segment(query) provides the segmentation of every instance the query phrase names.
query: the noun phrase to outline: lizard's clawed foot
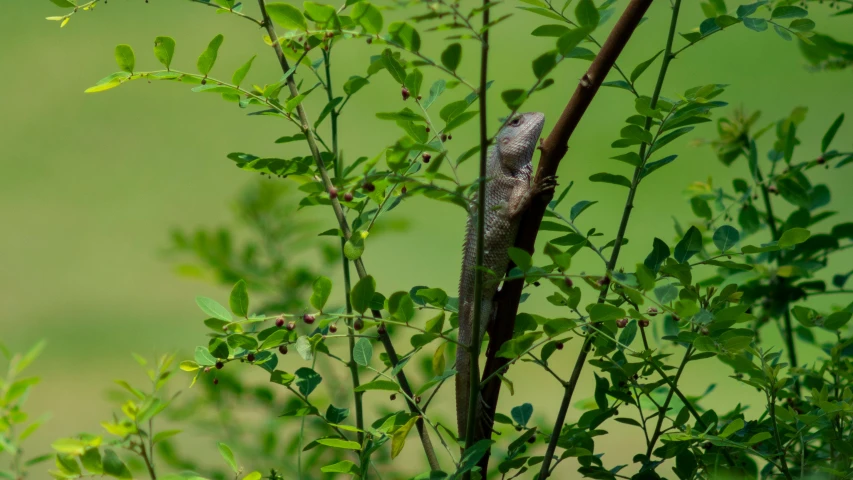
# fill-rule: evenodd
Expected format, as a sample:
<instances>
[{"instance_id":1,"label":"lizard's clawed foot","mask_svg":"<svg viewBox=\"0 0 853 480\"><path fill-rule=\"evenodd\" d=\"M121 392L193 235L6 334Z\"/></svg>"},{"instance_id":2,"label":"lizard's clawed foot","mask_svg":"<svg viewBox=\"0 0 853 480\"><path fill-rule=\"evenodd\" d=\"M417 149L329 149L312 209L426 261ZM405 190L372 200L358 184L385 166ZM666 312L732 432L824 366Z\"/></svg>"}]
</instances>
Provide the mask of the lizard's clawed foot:
<instances>
[{"instance_id":1,"label":"lizard's clawed foot","mask_svg":"<svg viewBox=\"0 0 853 480\"><path fill-rule=\"evenodd\" d=\"M557 184L557 176L547 176L538 181L534 186L534 190L536 195L547 192L552 191L556 188Z\"/></svg>"}]
</instances>

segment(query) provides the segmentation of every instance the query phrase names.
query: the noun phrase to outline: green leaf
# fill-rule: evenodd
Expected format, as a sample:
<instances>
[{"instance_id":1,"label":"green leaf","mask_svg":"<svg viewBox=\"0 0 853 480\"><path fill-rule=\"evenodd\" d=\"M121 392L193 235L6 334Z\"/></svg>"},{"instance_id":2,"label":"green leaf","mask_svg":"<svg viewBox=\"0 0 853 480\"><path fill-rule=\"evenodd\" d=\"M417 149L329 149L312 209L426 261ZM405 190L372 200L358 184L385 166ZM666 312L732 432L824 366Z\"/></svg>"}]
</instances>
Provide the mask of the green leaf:
<instances>
[{"instance_id":1,"label":"green leaf","mask_svg":"<svg viewBox=\"0 0 853 480\"><path fill-rule=\"evenodd\" d=\"M778 242L778 245L780 249L788 248L806 241L810 236L810 231L803 228L793 228L784 232L781 236Z\"/></svg>"},{"instance_id":2,"label":"green leaf","mask_svg":"<svg viewBox=\"0 0 853 480\"><path fill-rule=\"evenodd\" d=\"M511 411L511 415L514 421L519 425L525 428L532 416L534 410L532 404L528 403L523 404L512 408Z\"/></svg>"},{"instance_id":3,"label":"green leaf","mask_svg":"<svg viewBox=\"0 0 853 480\"><path fill-rule=\"evenodd\" d=\"M353 475L358 475L359 471L358 467L353 462L347 461L341 461L339 462L321 467L321 472L326 473L341 473Z\"/></svg>"},{"instance_id":4,"label":"green leaf","mask_svg":"<svg viewBox=\"0 0 853 480\"><path fill-rule=\"evenodd\" d=\"M822 326L824 328L828 330L838 330L849 322L853 313L846 311L838 311L840 312L835 312L826 317Z\"/></svg>"},{"instance_id":5,"label":"green leaf","mask_svg":"<svg viewBox=\"0 0 853 480\"><path fill-rule=\"evenodd\" d=\"M373 348L371 342L366 338L360 338L355 344L352 352L354 361L359 365L364 366L368 366L371 360L373 353Z\"/></svg>"},{"instance_id":6,"label":"green leaf","mask_svg":"<svg viewBox=\"0 0 853 480\"><path fill-rule=\"evenodd\" d=\"M200 296L196 296L196 303L203 312L210 317L230 322L233 320L230 312L224 307L216 301L206 297Z\"/></svg>"},{"instance_id":7,"label":"green leaf","mask_svg":"<svg viewBox=\"0 0 853 480\"><path fill-rule=\"evenodd\" d=\"M276 370L271 373L270 378L270 382L285 386L289 385L296 379L295 375L279 370Z\"/></svg>"},{"instance_id":8,"label":"green leaf","mask_svg":"<svg viewBox=\"0 0 853 480\"><path fill-rule=\"evenodd\" d=\"M532 266L533 263L531 255L526 251L522 249L514 247L510 247L508 250L508 255L511 260L524 272L528 271Z\"/></svg>"},{"instance_id":9,"label":"green leaf","mask_svg":"<svg viewBox=\"0 0 853 480\"><path fill-rule=\"evenodd\" d=\"M690 202L692 211L697 216L709 220L712 218L713 214L709 206L707 201L700 197L696 196L691 198Z\"/></svg>"},{"instance_id":10,"label":"green leaf","mask_svg":"<svg viewBox=\"0 0 853 480\"><path fill-rule=\"evenodd\" d=\"M459 65L461 60L462 48L460 43L452 43L441 53L441 62L444 67L453 72L455 72Z\"/></svg>"},{"instance_id":11,"label":"green leaf","mask_svg":"<svg viewBox=\"0 0 853 480\"><path fill-rule=\"evenodd\" d=\"M724 430L720 433L720 437L727 438L744 427L745 423L742 419L739 418L734 420L726 426Z\"/></svg>"},{"instance_id":12,"label":"green leaf","mask_svg":"<svg viewBox=\"0 0 853 480\"><path fill-rule=\"evenodd\" d=\"M630 188L632 184L630 180L624 176L603 172L592 175L588 179L593 182L604 183L608 183L623 186Z\"/></svg>"},{"instance_id":13,"label":"green leaf","mask_svg":"<svg viewBox=\"0 0 853 480\"><path fill-rule=\"evenodd\" d=\"M404 84L409 90L412 97L417 97L420 95L420 91L423 80L423 75L419 69L415 68L414 70L407 75Z\"/></svg>"},{"instance_id":14,"label":"green leaf","mask_svg":"<svg viewBox=\"0 0 853 480\"><path fill-rule=\"evenodd\" d=\"M656 297L661 304L666 304L671 302L678 298L678 290L677 286L670 284L664 285L654 288L654 293Z\"/></svg>"},{"instance_id":15,"label":"green leaf","mask_svg":"<svg viewBox=\"0 0 853 480\"><path fill-rule=\"evenodd\" d=\"M360 1L353 6L351 17L353 21L362 26L365 32L371 34L377 34L381 32L383 25L383 18L379 9L370 3L364 1Z\"/></svg>"},{"instance_id":16,"label":"green leaf","mask_svg":"<svg viewBox=\"0 0 853 480\"><path fill-rule=\"evenodd\" d=\"M271 3L266 6L268 14L273 22L286 29L291 30L307 30L307 24L301 11L295 7L285 3Z\"/></svg>"},{"instance_id":17,"label":"green leaf","mask_svg":"<svg viewBox=\"0 0 853 480\"><path fill-rule=\"evenodd\" d=\"M577 217L584 211L591 206L599 202L596 201L590 201L582 200L577 203L571 208L570 215L571 221L574 222Z\"/></svg>"},{"instance_id":18,"label":"green leaf","mask_svg":"<svg viewBox=\"0 0 853 480\"><path fill-rule=\"evenodd\" d=\"M590 320L597 323L623 318L626 316L626 312L622 309L609 304L604 303L600 304L596 303L589 307L588 310L590 316Z\"/></svg>"},{"instance_id":19,"label":"green leaf","mask_svg":"<svg viewBox=\"0 0 853 480\"><path fill-rule=\"evenodd\" d=\"M51 2L59 7L64 8L75 8L77 5L69 0L50 0Z\"/></svg>"},{"instance_id":20,"label":"green leaf","mask_svg":"<svg viewBox=\"0 0 853 480\"><path fill-rule=\"evenodd\" d=\"M556 52L551 51L543 54L533 60L532 65L533 72L537 79L543 79L556 65Z\"/></svg>"},{"instance_id":21,"label":"green leaf","mask_svg":"<svg viewBox=\"0 0 853 480\"><path fill-rule=\"evenodd\" d=\"M659 238L654 238L652 252L647 257L644 262L644 265L654 272L657 273L665 260L670 256L671 252L667 244Z\"/></svg>"},{"instance_id":22,"label":"green leaf","mask_svg":"<svg viewBox=\"0 0 853 480\"><path fill-rule=\"evenodd\" d=\"M197 67L200 73L206 76L210 73L216 61L219 49L222 44L224 39L223 35L219 34L212 39L203 53L199 57L197 61Z\"/></svg>"},{"instance_id":23,"label":"green leaf","mask_svg":"<svg viewBox=\"0 0 853 480\"><path fill-rule=\"evenodd\" d=\"M320 276L312 283L312 294L310 298L310 304L319 311L322 311L330 295L332 288L332 282L328 277Z\"/></svg>"},{"instance_id":24,"label":"green leaf","mask_svg":"<svg viewBox=\"0 0 853 480\"><path fill-rule=\"evenodd\" d=\"M405 81L406 75L404 67L395 59L390 49L385 49L382 54L382 61L388 71L397 82L402 85Z\"/></svg>"},{"instance_id":25,"label":"green leaf","mask_svg":"<svg viewBox=\"0 0 853 480\"><path fill-rule=\"evenodd\" d=\"M296 370L294 373L297 378L296 383L299 389L300 393L306 397L310 395L322 381L322 377L314 369L303 367Z\"/></svg>"},{"instance_id":26,"label":"green leaf","mask_svg":"<svg viewBox=\"0 0 853 480\"><path fill-rule=\"evenodd\" d=\"M821 145L821 152L825 153L834 138L842 123L845 117L844 113L841 113L835 120L825 134L822 140Z\"/></svg>"},{"instance_id":27,"label":"green leaf","mask_svg":"<svg viewBox=\"0 0 853 480\"><path fill-rule=\"evenodd\" d=\"M356 311L362 314L367 310L375 292L376 283L372 276L368 275L360 280L353 288L350 295L352 306Z\"/></svg>"},{"instance_id":28,"label":"green leaf","mask_svg":"<svg viewBox=\"0 0 853 480\"><path fill-rule=\"evenodd\" d=\"M334 437L329 437L316 440L318 444L334 448L346 449L355 450L360 450L361 447L359 443L354 441L350 441L342 438Z\"/></svg>"},{"instance_id":29,"label":"green leaf","mask_svg":"<svg viewBox=\"0 0 853 480\"><path fill-rule=\"evenodd\" d=\"M173 38L165 36L155 37L154 46L154 54L158 61L165 66L168 71L174 54L176 43Z\"/></svg>"},{"instance_id":30,"label":"green leaf","mask_svg":"<svg viewBox=\"0 0 853 480\"><path fill-rule=\"evenodd\" d=\"M580 44L592 32L592 28L586 27L581 27L569 31L558 38L557 43L557 49L561 55L566 56Z\"/></svg>"},{"instance_id":31,"label":"green leaf","mask_svg":"<svg viewBox=\"0 0 853 480\"><path fill-rule=\"evenodd\" d=\"M542 334L542 332L527 332L523 334L503 343L496 355L497 357L508 358L512 359L520 356L530 349L535 342Z\"/></svg>"},{"instance_id":32,"label":"green leaf","mask_svg":"<svg viewBox=\"0 0 853 480\"><path fill-rule=\"evenodd\" d=\"M637 65L631 73L630 78L632 84L642 75L663 51L662 49L649 59Z\"/></svg>"},{"instance_id":33,"label":"green leaf","mask_svg":"<svg viewBox=\"0 0 853 480\"><path fill-rule=\"evenodd\" d=\"M417 31L412 26L405 22L394 22L389 25L388 31L392 38L402 45L403 48L411 52L417 53L419 51L421 43L420 37Z\"/></svg>"},{"instance_id":34,"label":"green leaf","mask_svg":"<svg viewBox=\"0 0 853 480\"><path fill-rule=\"evenodd\" d=\"M235 473L239 473L240 470L237 464L236 460L232 451L229 446L224 443L218 443L218 448L221 455L226 462L232 469Z\"/></svg>"},{"instance_id":35,"label":"green leaf","mask_svg":"<svg viewBox=\"0 0 853 480\"><path fill-rule=\"evenodd\" d=\"M361 385L353 390L356 392L362 392L372 390L395 391L399 391L399 387L397 383L387 380L376 380Z\"/></svg>"},{"instance_id":36,"label":"green leaf","mask_svg":"<svg viewBox=\"0 0 853 480\"><path fill-rule=\"evenodd\" d=\"M303 7L310 18L319 24L325 24L337 17L335 8L329 5L320 4L309 1L303 2Z\"/></svg>"},{"instance_id":37,"label":"green leaf","mask_svg":"<svg viewBox=\"0 0 853 480\"><path fill-rule=\"evenodd\" d=\"M253 55L248 61L235 71L232 77L232 83L238 87L242 83L251 67L257 55ZM278 141L275 143L279 143Z\"/></svg>"},{"instance_id":38,"label":"green leaf","mask_svg":"<svg viewBox=\"0 0 853 480\"><path fill-rule=\"evenodd\" d=\"M579 24L583 27L594 27L598 26L600 19L599 12L592 0L580 0L575 9L575 14Z\"/></svg>"},{"instance_id":39,"label":"green leaf","mask_svg":"<svg viewBox=\"0 0 853 480\"><path fill-rule=\"evenodd\" d=\"M230 294L229 303L231 310L235 315L242 317L248 317L249 299L246 281L240 279L234 286Z\"/></svg>"},{"instance_id":40,"label":"green leaf","mask_svg":"<svg viewBox=\"0 0 853 480\"><path fill-rule=\"evenodd\" d=\"M527 98L527 91L523 89L512 89L501 92L501 98L509 109L514 110L521 106Z\"/></svg>"},{"instance_id":41,"label":"green leaf","mask_svg":"<svg viewBox=\"0 0 853 480\"><path fill-rule=\"evenodd\" d=\"M713 242L722 253L728 250L738 243L740 238L737 229L728 225L723 225L715 231L713 238Z\"/></svg>"},{"instance_id":42,"label":"green leaf","mask_svg":"<svg viewBox=\"0 0 853 480\"><path fill-rule=\"evenodd\" d=\"M112 449L104 449L103 468L104 473L110 476L121 479L133 479L132 475L128 468L125 464Z\"/></svg>"},{"instance_id":43,"label":"green leaf","mask_svg":"<svg viewBox=\"0 0 853 480\"><path fill-rule=\"evenodd\" d=\"M133 73L135 65L135 56L132 48L128 45L124 44L116 45L115 52L115 59L120 69L129 73Z\"/></svg>"},{"instance_id":44,"label":"green leaf","mask_svg":"<svg viewBox=\"0 0 853 480\"><path fill-rule=\"evenodd\" d=\"M419 417L414 416L407 421L407 422L397 429L396 429L392 435L392 442L391 459L396 458L400 453L404 447L406 438Z\"/></svg>"},{"instance_id":45,"label":"green leaf","mask_svg":"<svg viewBox=\"0 0 853 480\"><path fill-rule=\"evenodd\" d=\"M762 32L767 30L768 26L767 20L760 18L756 18L748 17L743 19L744 26L754 31L758 32Z\"/></svg>"},{"instance_id":46,"label":"green leaf","mask_svg":"<svg viewBox=\"0 0 853 480\"><path fill-rule=\"evenodd\" d=\"M808 14L807 10L800 7L794 6L781 6L774 8L771 14L771 18L774 19L799 18L806 17Z\"/></svg>"},{"instance_id":47,"label":"green leaf","mask_svg":"<svg viewBox=\"0 0 853 480\"><path fill-rule=\"evenodd\" d=\"M697 253L699 253L702 249L702 236L700 231L695 226L691 226L686 233L683 238L679 241L674 250L674 259L680 263L684 263Z\"/></svg>"}]
</instances>

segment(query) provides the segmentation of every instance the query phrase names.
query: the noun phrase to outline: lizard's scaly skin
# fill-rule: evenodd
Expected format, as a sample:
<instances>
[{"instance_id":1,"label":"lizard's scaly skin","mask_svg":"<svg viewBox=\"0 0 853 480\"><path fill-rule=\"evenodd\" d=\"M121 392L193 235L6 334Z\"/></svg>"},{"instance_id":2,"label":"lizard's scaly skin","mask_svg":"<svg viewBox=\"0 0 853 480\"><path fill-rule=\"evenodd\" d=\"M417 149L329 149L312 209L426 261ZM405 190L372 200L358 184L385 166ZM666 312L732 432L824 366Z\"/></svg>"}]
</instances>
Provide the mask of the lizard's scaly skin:
<instances>
[{"instance_id":1,"label":"lizard's scaly skin","mask_svg":"<svg viewBox=\"0 0 853 480\"><path fill-rule=\"evenodd\" d=\"M508 250L514 243L522 212L526 209L534 195L547 188L553 188L553 178L538 186L531 186L532 160L544 123L544 115L540 113L517 114L501 131L496 138L496 145L490 148L487 165L486 200L483 266L502 278L509 263ZM474 278L476 264L477 200L476 194L470 208L466 230L463 261L459 289L459 324L458 339L461 345L470 345L473 336ZM465 348L458 346L456 356L456 403L458 431L461 439L465 435L470 394L470 356ZM480 329L477 341L482 341L488 323L492 316L492 301L499 283L493 276L483 273L483 281Z\"/></svg>"}]
</instances>

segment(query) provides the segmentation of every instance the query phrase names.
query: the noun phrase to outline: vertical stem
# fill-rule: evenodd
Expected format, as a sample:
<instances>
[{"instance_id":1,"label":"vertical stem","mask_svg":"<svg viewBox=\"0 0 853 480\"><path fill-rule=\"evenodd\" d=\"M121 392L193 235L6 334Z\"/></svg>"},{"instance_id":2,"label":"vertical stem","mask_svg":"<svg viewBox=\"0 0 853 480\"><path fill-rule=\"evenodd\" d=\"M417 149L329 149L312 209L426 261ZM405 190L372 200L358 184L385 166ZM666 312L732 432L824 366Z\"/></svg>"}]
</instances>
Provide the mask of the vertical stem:
<instances>
[{"instance_id":1,"label":"vertical stem","mask_svg":"<svg viewBox=\"0 0 853 480\"><path fill-rule=\"evenodd\" d=\"M304 134L322 181L327 191L333 187L330 177L320 154L315 137L302 104L300 103L296 109L301 128ZM269 36L281 68L283 72L288 72L290 68L266 8L266 0L258 0L264 26ZM331 203L337 220L345 239L349 239L352 233L341 204L337 198L332 198ZM440 470L433 448L428 435L422 428L423 421L419 421L419 430L424 432L421 436L422 445L433 470ZM384 345L394 365L396 366L396 356L393 352L393 345L387 335L380 335ZM360 279L368 276L362 259L358 258L353 262ZM285 79L292 97L299 95L297 86L292 74ZM408 388L408 383L402 370L396 375L403 388ZM414 413L418 413L417 406L409 405L410 411ZM381 312L372 309L374 317L381 318Z\"/></svg>"},{"instance_id":2,"label":"vertical stem","mask_svg":"<svg viewBox=\"0 0 853 480\"><path fill-rule=\"evenodd\" d=\"M661 430L663 422L666 416L666 412L671 401L675 393L676 389L673 387L669 391L664 403L661 408L658 414L658 419L652 437L649 442L646 455L647 460L651 461L651 458L654 447L661 434ZM680 364L672 383L676 386L678 382L686 364L689 360L691 352L691 347L688 347ZM663 373L664 377L666 374L664 371Z\"/></svg>"},{"instance_id":3,"label":"vertical stem","mask_svg":"<svg viewBox=\"0 0 853 480\"><path fill-rule=\"evenodd\" d=\"M545 480L550 474L550 466L573 394L595 337L595 330L591 330L587 335L580 351L569 380L566 385L564 394L539 474L538 479ZM607 265L608 275L615 268L630 216L633 207L633 203L645 162L646 144L640 146L640 156L643 162L635 170L632 183L628 194L611 256ZM672 52L672 46L676 30L681 0L675 0L672 9L672 15L663 59L650 105L652 109L656 107L669 65L673 57ZM609 287L605 285L600 294L598 303L603 303L607 295ZM648 116L645 121L645 131L649 131L653 120Z\"/></svg>"},{"instance_id":4,"label":"vertical stem","mask_svg":"<svg viewBox=\"0 0 853 480\"><path fill-rule=\"evenodd\" d=\"M340 178L342 174L342 162L339 151L338 134L338 111L333 108L330 113L332 137L332 147L334 159L334 173L336 178ZM352 318L346 318L345 323L347 328L350 359L348 364L354 390L360 385L358 367L354 360L354 353L355 339ZM351 284L349 259L344 255L345 239L341 237L341 253L345 290L345 300L346 312L348 316L352 316L352 308L350 300ZM354 402L357 428L360 430L357 434L358 442L362 445L364 436L363 403L363 392L354 392ZM328 102L331 103L334 99L330 66L331 45L329 50L323 50L326 82L326 87Z\"/></svg>"},{"instance_id":5,"label":"vertical stem","mask_svg":"<svg viewBox=\"0 0 853 480\"><path fill-rule=\"evenodd\" d=\"M773 424L774 434L778 451L779 449L781 469L787 480L793 480L788 467L785 450L783 449L778 427L775 410L775 393L768 394L768 400L770 401L769 408L769 413Z\"/></svg>"},{"instance_id":6,"label":"vertical stem","mask_svg":"<svg viewBox=\"0 0 853 480\"><path fill-rule=\"evenodd\" d=\"M477 411L480 395L480 383L479 358L481 343L480 333L481 327L483 276L485 216L486 202L486 180L488 156L487 103L486 87L488 79L489 32L487 28L481 36L481 57L479 87L478 91L479 111L480 148L479 157L479 182L477 202L476 261L476 266L474 274L474 300L471 336L471 343L468 347L470 355L470 386L467 422L465 435L466 449L475 443L475 430L478 419ZM489 0L483 0L483 26L487 27L489 23ZM467 408L458 404L456 408ZM470 472L465 476L470 479Z\"/></svg>"}]
</instances>

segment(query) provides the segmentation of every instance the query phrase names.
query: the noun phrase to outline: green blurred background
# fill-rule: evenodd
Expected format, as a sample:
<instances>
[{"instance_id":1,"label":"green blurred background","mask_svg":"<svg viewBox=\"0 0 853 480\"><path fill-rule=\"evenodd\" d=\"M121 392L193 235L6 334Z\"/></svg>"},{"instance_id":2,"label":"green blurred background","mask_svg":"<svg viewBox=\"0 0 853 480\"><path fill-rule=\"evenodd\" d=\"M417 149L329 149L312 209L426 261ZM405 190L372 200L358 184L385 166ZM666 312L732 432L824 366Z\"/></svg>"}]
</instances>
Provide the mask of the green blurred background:
<instances>
[{"instance_id":1,"label":"green blurred background","mask_svg":"<svg viewBox=\"0 0 853 480\"><path fill-rule=\"evenodd\" d=\"M234 167L225 155L233 150L278 156L308 154L303 144L274 145L273 139L296 131L287 123L267 117L253 117L214 96L193 94L182 84L137 82L100 94L83 94L83 90L116 70L112 51L119 42L135 46L138 70L159 68L151 52L154 36L169 35L178 40L174 68L193 71L196 57L216 33L226 37L213 75L226 78L253 54L259 54L248 80L260 84L277 80L281 73L255 25L184 0L116 1L73 17L65 29L43 17L65 13L46 0L4 1L0 18L0 143L2 154L0 176L0 298L2 343L19 352L40 339L48 340L48 349L33 368L44 380L31 394L29 411L53 411L53 419L29 443L32 454L47 450L50 440L83 430L94 431L109 412L104 392L114 378L142 379L129 351L148 356L176 350L184 356L204 340L203 319L192 300L199 294L225 301L227 290L177 276L174 263L164 258L169 229L229 224L234 196L255 177ZM734 106L763 110L762 125L787 115L796 105L809 107L807 120L798 131L804 141L796 153L799 161L815 157L822 134L840 112L853 113L850 72L809 73L795 43L783 41L770 30L760 34L737 25L691 48L673 62L663 93L673 98L689 87L710 83L731 84L722 98ZM421 284L456 290L465 213L459 208L418 198L395 210L385 221L408 219L409 229L403 233L386 231L370 236L364 261L384 293ZM695 220L682 192L691 182L713 180L715 185L729 185L733 176L748 176L742 160L728 170L718 162L709 148L688 146L691 139L714 137L713 124L704 124L669 147L680 159L645 181L640 190L620 264L630 267L647 255L653 236L673 240L673 216L685 223ZM610 146L634 106L627 91L602 89L574 136L560 171L560 183L577 182L562 208L584 199L600 201L578 221L581 228L595 227L609 239L615 234L626 191L621 187L588 182L589 175L605 170L628 175L628 166L610 160ZM551 39L530 37L529 31L548 20L516 9L514 0L497 8L516 15L494 30L490 124L506 113L497 93L508 88L525 88L534 82L529 61L552 46ZM400 135L396 125L376 119L373 113L403 108L397 85L383 72L353 99L342 120L341 144L347 158L374 155ZM501 412L526 401L534 404L537 416L552 418L559 402L560 387L538 371L522 366L510 373L517 395L503 394ZM618 63L628 71L663 47L670 2L658 1ZM558 66L555 85L533 97L524 108L546 112L549 130L589 63L572 59ZM382 50L355 40L336 47L332 62L338 88L349 75L365 74L369 56ZM813 181L830 185L838 221L851 221L850 168L816 173ZM701 394L709 378L724 379L729 369L713 360L694 365L683 381L688 394ZM706 406L758 401L753 391L729 383L706 398ZM619 443L640 441L638 430L624 430L625 435L602 440L608 466L631 460ZM828 8L813 6L811 14L821 32L839 34L849 29L849 18L828 18ZM298 211L299 219L316 221L317 233L335 226L332 213L321 206ZM457 156L477 141L473 121L454 134L450 151ZM698 3L685 2L678 30L684 33L703 19ZM551 360L559 373L570 371L578 341ZM425 34L423 51L436 58L443 48L442 37ZM597 259L589 253L576 261L572 268L599 273ZM474 47L467 44L461 74L474 79ZM557 313L536 293L522 310ZM660 63L655 63L638 83L640 91L649 94ZM848 149L853 128L848 120L836 138L836 147ZM305 105L315 119L324 103L317 91ZM459 88L445 93L442 101L455 100L468 93ZM591 395L591 382L584 381L577 400ZM426 86L439 77L434 70L424 69ZM461 169L466 180L473 177L474 160ZM834 261L849 266L853 257L839 255ZM813 359L817 352L805 350L801 356ZM310 252L299 261L317 262ZM776 341L775 332L767 328L768 341ZM213 438L198 448L214 448ZM450 388L442 405L449 406ZM246 12L256 13L253 1Z\"/></svg>"}]
</instances>

